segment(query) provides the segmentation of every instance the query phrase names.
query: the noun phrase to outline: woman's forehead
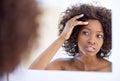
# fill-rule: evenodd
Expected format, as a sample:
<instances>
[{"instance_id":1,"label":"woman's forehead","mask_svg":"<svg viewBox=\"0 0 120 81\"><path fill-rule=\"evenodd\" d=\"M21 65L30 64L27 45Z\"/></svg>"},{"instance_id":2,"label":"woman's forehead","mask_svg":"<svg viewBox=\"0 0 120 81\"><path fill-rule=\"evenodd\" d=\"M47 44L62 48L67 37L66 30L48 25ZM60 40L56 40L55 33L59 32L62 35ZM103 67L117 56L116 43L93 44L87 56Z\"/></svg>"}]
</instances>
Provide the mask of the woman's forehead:
<instances>
[{"instance_id":1,"label":"woman's forehead","mask_svg":"<svg viewBox=\"0 0 120 81\"><path fill-rule=\"evenodd\" d=\"M99 32L103 32L103 28L101 24L98 20L86 20L88 21L88 25L86 25L82 26L81 30L86 29L87 30Z\"/></svg>"}]
</instances>

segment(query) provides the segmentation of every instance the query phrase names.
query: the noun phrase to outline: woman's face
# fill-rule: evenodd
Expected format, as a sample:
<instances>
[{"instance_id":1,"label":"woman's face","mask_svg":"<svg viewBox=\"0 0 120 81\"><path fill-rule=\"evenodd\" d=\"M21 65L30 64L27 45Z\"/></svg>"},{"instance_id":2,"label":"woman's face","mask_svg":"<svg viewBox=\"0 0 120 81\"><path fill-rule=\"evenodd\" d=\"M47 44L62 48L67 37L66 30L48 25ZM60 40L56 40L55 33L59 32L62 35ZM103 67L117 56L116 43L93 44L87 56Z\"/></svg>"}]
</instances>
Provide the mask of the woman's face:
<instances>
[{"instance_id":1,"label":"woman's face","mask_svg":"<svg viewBox=\"0 0 120 81\"><path fill-rule=\"evenodd\" d=\"M101 23L97 20L91 20L93 19L89 20L88 21L89 24L84 26L83 25L79 32L78 37L78 45L80 54L87 55L96 55L97 53L100 49L103 43L104 33L103 34L103 29Z\"/></svg>"}]
</instances>

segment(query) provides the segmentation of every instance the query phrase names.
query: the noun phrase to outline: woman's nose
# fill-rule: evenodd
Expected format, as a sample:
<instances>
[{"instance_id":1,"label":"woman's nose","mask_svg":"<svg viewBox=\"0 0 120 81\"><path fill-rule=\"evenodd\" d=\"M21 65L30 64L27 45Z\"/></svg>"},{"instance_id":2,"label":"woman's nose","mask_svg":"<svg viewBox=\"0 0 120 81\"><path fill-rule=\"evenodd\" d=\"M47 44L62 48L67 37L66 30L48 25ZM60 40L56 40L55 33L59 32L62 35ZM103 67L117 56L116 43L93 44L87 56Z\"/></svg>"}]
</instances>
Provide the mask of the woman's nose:
<instances>
[{"instance_id":1,"label":"woman's nose","mask_svg":"<svg viewBox=\"0 0 120 81\"><path fill-rule=\"evenodd\" d=\"M91 44L96 44L96 42L94 38L93 37L89 39L88 38L88 43Z\"/></svg>"}]
</instances>

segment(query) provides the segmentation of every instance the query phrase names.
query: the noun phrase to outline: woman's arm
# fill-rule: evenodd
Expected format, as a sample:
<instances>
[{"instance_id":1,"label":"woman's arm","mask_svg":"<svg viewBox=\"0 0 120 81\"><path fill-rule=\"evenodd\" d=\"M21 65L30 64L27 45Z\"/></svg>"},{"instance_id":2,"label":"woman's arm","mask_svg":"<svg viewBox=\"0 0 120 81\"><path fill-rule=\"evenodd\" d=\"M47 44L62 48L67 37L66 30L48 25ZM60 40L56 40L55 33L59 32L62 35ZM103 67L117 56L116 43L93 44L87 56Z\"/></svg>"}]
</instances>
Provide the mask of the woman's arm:
<instances>
[{"instance_id":1,"label":"woman's arm","mask_svg":"<svg viewBox=\"0 0 120 81\"><path fill-rule=\"evenodd\" d=\"M54 41L45 51L44 50L42 54L40 54L40 55L32 64L30 67L30 69L38 69L42 70L45 69L53 57L59 49L63 43L64 43L65 39L61 37L60 37Z\"/></svg>"}]
</instances>

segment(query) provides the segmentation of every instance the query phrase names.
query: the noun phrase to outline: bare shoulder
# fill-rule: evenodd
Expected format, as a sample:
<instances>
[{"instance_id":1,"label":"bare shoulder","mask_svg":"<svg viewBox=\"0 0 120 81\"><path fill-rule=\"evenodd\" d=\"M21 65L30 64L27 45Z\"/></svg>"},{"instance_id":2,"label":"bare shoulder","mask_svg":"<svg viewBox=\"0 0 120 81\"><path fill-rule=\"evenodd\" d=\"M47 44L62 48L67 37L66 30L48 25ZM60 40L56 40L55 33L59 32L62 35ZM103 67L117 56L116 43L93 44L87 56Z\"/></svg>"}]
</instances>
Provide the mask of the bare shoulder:
<instances>
[{"instance_id":1,"label":"bare shoulder","mask_svg":"<svg viewBox=\"0 0 120 81\"><path fill-rule=\"evenodd\" d=\"M59 58L57 59L56 59L49 63L46 69L47 70L63 70L64 69L63 65L64 66L68 65L71 61L73 59L69 58Z\"/></svg>"},{"instance_id":2,"label":"bare shoulder","mask_svg":"<svg viewBox=\"0 0 120 81\"><path fill-rule=\"evenodd\" d=\"M111 66L112 64L112 62L108 60L104 59L103 61L106 66Z\"/></svg>"},{"instance_id":3,"label":"bare shoulder","mask_svg":"<svg viewBox=\"0 0 120 81\"><path fill-rule=\"evenodd\" d=\"M103 71L112 72L112 62L111 62L108 60L104 59L102 60L103 64L102 62L103 66L103 70L102 68Z\"/></svg>"}]
</instances>

